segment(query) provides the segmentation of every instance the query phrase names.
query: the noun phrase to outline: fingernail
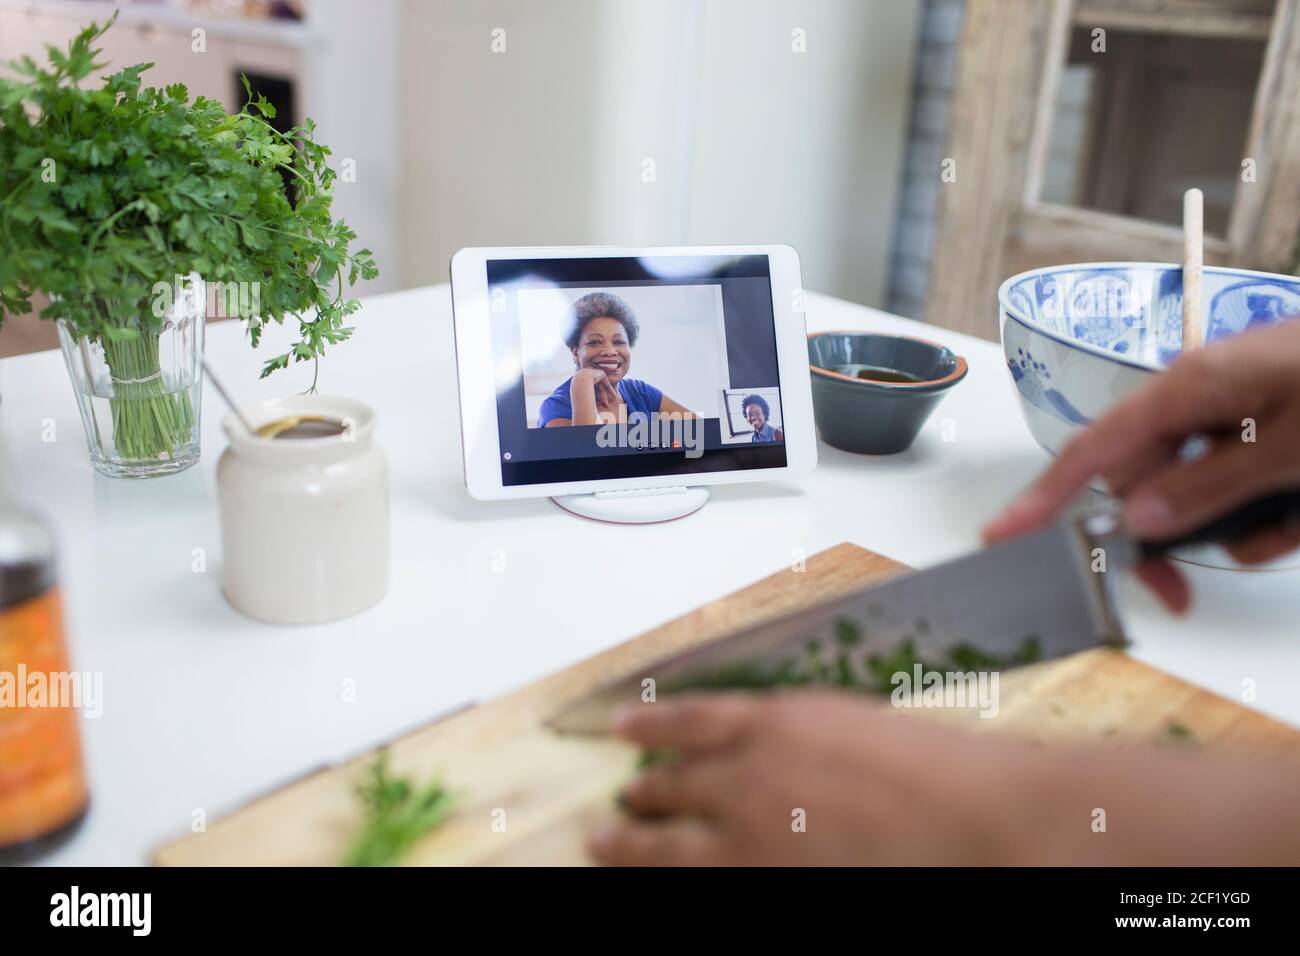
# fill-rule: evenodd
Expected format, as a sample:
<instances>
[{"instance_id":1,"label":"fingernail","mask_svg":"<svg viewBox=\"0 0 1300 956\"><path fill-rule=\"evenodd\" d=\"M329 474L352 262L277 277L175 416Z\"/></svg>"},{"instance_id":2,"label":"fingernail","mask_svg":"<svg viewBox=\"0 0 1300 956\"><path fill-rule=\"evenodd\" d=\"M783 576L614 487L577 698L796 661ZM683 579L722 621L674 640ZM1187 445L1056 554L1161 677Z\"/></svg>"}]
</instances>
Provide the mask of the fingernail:
<instances>
[{"instance_id":1,"label":"fingernail","mask_svg":"<svg viewBox=\"0 0 1300 956\"><path fill-rule=\"evenodd\" d=\"M1169 503L1165 498L1152 494L1140 494L1127 501L1124 512L1124 523L1129 530L1140 533L1159 532L1169 525L1173 517L1173 512Z\"/></svg>"}]
</instances>

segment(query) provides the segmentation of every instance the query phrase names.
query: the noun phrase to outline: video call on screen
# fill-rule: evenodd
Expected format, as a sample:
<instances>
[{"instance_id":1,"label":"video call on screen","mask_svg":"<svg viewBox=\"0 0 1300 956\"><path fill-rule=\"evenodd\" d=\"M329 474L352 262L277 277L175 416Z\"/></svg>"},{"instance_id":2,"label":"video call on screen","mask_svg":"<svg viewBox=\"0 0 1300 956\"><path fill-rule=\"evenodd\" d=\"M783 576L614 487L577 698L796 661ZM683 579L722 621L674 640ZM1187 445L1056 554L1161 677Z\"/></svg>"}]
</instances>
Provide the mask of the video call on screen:
<instances>
[{"instance_id":1,"label":"video call on screen","mask_svg":"<svg viewBox=\"0 0 1300 956\"><path fill-rule=\"evenodd\" d=\"M769 264L766 255L488 260L487 275L503 485L514 485L784 467L786 459Z\"/></svg>"}]
</instances>

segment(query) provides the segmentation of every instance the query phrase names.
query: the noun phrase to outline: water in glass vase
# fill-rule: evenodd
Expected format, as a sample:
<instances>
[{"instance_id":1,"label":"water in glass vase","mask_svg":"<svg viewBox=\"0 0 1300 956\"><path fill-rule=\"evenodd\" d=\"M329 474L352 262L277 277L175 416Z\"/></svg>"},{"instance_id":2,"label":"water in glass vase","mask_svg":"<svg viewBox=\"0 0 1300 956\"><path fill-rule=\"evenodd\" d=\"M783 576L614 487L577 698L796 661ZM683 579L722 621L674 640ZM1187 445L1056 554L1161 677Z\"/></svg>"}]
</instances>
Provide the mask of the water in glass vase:
<instances>
[{"instance_id":1,"label":"water in glass vase","mask_svg":"<svg viewBox=\"0 0 1300 956\"><path fill-rule=\"evenodd\" d=\"M200 458L201 357L203 344L204 316L201 310L169 317L160 327L140 329L135 335L113 339L79 336L63 322L59 321L60 342L77 398L93 466L98 472L115 477L157 477L186 469Z\"/></svg>"},{"instance_id":2,"label":"water in glass vase","mask_svg":"<svg viewBox=\"0 0 1300 956\"><path fill-rule=\"evenodd\" d=\"M197 462L200 452L198 424L201 381L192 373L184 373L175 379L125 383L116 380L95 386L103 392L87 394L83 414L90 419L86 423L92 460L97 470L116 477L149 477L174 473Z\"/></svg>"}]
</instances>

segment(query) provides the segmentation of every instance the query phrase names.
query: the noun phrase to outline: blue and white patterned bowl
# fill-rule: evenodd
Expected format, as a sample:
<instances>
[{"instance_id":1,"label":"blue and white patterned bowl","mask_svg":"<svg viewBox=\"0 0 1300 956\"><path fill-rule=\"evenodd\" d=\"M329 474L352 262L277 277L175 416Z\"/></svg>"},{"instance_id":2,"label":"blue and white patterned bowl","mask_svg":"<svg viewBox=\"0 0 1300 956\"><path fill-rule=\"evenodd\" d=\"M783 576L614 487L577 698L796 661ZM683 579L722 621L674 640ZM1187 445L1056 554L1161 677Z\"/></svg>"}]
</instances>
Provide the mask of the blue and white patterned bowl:
<instances>
[{"instance_id":1,"label":"blue and white patterned bowl","mask_svg":"<svg viewBox=\"0 0 1300 956\"><path fill-rule=\"evenodd\" d=\"M1180 265L1132 262L1072 264L1042 268L1010 277L998 291L1002 346L1026 423L1037 442L1051 454L1058 455L1068 439L1168 365L1181 351L1182 270ZM1208 342L1218 341L1250 328L1300 316L1300 277L1207 266L1202 274ZM1221 549L1205 545L1179 554L1188 560L1217 567L1239 567ZM1294 556L1264 567L1294 566Z\"/></svg>"},{"instance_id":2,"label":"blue and white patterned bowl","mask_svg":"<svg viewBox=\"0 0 1300 956\"><path fill-rule=\"evenodd\" d=\"M1008 278L999 289L1001 335L1007 364L1020 398L1023 415L1034 438L1049 452L1057 455L1071 435L1103 414L1109 407L1167 366L1181 351L1182 270L1179 265L1152 263L1090 263L1055 266L1030 271ZM1300 278L1207 265L1202 278L1208 342L1233 336L1249 328L1300 315Z\"/></svg>"}]
</instances>

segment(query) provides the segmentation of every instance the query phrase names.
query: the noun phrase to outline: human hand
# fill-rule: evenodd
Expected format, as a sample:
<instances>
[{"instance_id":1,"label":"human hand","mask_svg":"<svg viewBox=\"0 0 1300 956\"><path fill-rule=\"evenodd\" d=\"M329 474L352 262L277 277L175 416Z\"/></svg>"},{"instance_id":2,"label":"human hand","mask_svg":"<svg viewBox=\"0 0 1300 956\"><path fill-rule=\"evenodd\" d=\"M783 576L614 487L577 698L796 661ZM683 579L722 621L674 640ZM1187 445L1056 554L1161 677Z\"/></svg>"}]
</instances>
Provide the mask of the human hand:
<instances>
[{"instance_id":1,"label":"human hand","mask_svg":"<svg viewBox=\"0 0 1300 956\"><path fill-rule=\"evenodd\" d=\"M605 371L594 368L581 368L576 370L572 376L570 385L571 393L578 388L590 388L595 389L599 383L609 384Z\"/></svg>"},{"instance_id":2,"label":"human hand","mask_svg":"<svg viewBox=\"0 0 1300 956\"><path fill-rule=\"evenodd\" d=\"M570 394L574 424L595 424L617 420L621 398L615 386L611 383L603 369L582 368L575 371L570 383Z\"/></svg>"},{"instance_id":3,"label":"human hand","mask_svg":"<svg viewBox=\"0 0 1300 956\"><path fill-rule=\"evenodd\" d=\"M616 420L619 407L622 401L616 387L602 371L602 378L597 380L595 388L595 395L597 406L601 413L613 415Z\"/></svg>"},{"instance_id":4,"label":"human hand","mask_svg":"<svg viewBox=\"0 0 1300 956\"><path fill-rule=\"evenodd\" d=\"M1300 488L1300 320L1295 318L1187 353L1072 440L1047 471L983 532L986 540L993 541L1029 532L1049 522L1091 478L1100 475L1124 504L1124 526L1140 538L1164 538L1194 529L1251 500L1282 490ZM1268 529L1243 540L1223 543L1236 560L1246 564L1264 563L1300 547L1300 527ZM1183 611L1191 604L1186 582L1169 562L1146 562L1138 572L1172 610ZM1208 451L1196 459L1184 460L1178 454L1188 439L1198 435L1208 438Z\"/></svg>"},{"instance_id":5,"label":"human hand","mask_svg":"<svg viewBox=\"0 0 1300 956\"><path fill-rule=\"evenodd\" d=\"M602 410L617 410L617 406L621 399L616 388L603 370L594 368L583 368L576 371L573 375L570 388L571 394L578 389L591 389L598 407Z\"/></svg>"},{"instance_id":6,"label":"human hand","mask_svg":"<svg viewBox=\"0 0 1300 956\"><path fill-rule=\"evenodd\" d=\"M589 849L597 861L617 865L752 865L980 863L1011 862L1022 842L1015 820L1020 800L1007 790L1005 781L1026 782L1029 748L1000 741L998 747L919 719L893 714L886 706L841 694L731 695L693 696L634 707L618 723L621 736L644 747L676 747L681 762L650 768L622 791L625 808L640 817L671 815L667 820L635 819L620 823L594 837Z\"/></svg>"},{"instance_id":7,"label":"human hand","mask_svg":"<svg viewBox=\"0 0 1300 956\"><path fill-rule=\"evenodd\" d=\"M593 835L588 850L598 862L614 865L788 865L933 864L956 865L1294 865L1300 861L1300 766L1291 760L1240 758L1180 750L1045 748L1000 735L963 733L916 714L899 714L882 704L837 692L764 695L733 693L688 696L635 706L619 720L619 734L644 747L673 747L682 761L649 769L623 790L624 805L636 816ZM1098 810L1104 810L1106 825L1097 829Z\"/></svg>"}]
</instances>

